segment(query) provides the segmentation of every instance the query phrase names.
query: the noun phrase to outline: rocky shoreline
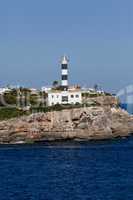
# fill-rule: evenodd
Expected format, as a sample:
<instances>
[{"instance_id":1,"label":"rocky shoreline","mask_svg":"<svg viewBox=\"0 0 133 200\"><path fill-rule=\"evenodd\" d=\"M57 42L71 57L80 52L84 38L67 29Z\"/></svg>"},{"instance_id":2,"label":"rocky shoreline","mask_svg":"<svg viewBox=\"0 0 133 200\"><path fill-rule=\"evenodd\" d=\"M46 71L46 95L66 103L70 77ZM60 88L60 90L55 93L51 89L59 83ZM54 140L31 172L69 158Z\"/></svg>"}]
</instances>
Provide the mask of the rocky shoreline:
<instances>
[{"instance_id":1,"label":"rocky shoreline","mask_svg":"<svg viewBox=\"0 0 133 200\"><path fill-rule=\"evenodd\" d=\"M24 116L22 117L0 122L0 144L11 144L32 143L41 141L68 140L99 140L115 138L120 137L124 137L128 136L133 133L133 116L130 115L125 111L118 107L116 100L113 96L109 98L94 99L100 102L98 106L83 107L81 108L67 109L60 111L56 111L44 113L39 113L33 114L29 116Z\"/></svg>"}]
</instances>

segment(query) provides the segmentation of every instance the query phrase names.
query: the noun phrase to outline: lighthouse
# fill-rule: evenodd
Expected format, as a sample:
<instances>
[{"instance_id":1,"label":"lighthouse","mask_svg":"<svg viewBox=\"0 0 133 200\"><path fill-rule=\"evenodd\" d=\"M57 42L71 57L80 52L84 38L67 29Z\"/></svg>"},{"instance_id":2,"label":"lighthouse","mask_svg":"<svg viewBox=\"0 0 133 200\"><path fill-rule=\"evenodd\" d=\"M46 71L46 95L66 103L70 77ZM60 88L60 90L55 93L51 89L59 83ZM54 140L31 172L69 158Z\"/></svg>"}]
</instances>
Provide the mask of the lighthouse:
<instances>
[{"instance_id":1,"label":"lighthouse","mask_svg":"<svg viewBox=\"0 0 133 200\"><path fill-rule=\"evenodd\" d=\"M61 82L60 86L54 89L52 86L50 90L48 89L46 93L47 93L47 104L48 106L59 105L66 105L68 104L73 105L78 104L82 104L82 93L81 89L73 86L73 87L68 85L68 68L69 60L67 56L63 56L60 60L61 74Z\"/></svg>"},{"instance_id":2,"label":"lighthouse","mask_svg":"<svg viewBox=\"0 0 133 200\"><path fill-rule=\"evenodd\" d=\"M68 88L68 63L69 61L67 56L63 56L63 58L61 60L61 86L63 90L67 90Z\"/></svg>"}]
</instances>

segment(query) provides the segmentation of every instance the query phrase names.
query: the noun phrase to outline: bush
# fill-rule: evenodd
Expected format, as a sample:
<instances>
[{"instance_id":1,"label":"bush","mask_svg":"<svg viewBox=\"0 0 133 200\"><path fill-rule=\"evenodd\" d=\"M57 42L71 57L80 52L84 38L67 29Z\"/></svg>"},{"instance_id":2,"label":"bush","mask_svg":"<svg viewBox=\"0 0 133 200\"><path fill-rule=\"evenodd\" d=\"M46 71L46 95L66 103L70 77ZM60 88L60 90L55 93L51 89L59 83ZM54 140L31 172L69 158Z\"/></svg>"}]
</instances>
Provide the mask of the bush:
<instances>
[{"instance_id":1,"label":"bush","mask_svg":"<svg viewBox=\"0 0 133 200\"><path fill-rule=\"evenodd\" d=\"M24 111L20 110L19 110L16 108L0 108L0 120L4 120L12 118L19 117L23 115L27 115L28 113Z\"/></svg>"}]
</instances>

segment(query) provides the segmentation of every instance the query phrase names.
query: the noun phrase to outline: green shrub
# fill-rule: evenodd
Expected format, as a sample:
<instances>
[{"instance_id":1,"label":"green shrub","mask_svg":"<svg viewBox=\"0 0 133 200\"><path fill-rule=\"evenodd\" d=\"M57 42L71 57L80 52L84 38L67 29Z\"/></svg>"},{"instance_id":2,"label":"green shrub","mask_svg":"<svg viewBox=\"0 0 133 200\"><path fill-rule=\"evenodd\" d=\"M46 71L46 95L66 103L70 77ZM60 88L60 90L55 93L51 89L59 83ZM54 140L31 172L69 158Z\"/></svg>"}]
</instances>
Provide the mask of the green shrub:
<instances>
[{"instance_id":1,"label":"green shrub","mask_svg":"<svg viewBox=\"0 0 133 200\"><path fill-rule=\"evenodd\" d=\"M12 118L19 117L23 115L28 115L28 112L22 111L23 110L19 110L16 108L0 108L0 120L4 120Z\"/></svg>"}]
</instances>

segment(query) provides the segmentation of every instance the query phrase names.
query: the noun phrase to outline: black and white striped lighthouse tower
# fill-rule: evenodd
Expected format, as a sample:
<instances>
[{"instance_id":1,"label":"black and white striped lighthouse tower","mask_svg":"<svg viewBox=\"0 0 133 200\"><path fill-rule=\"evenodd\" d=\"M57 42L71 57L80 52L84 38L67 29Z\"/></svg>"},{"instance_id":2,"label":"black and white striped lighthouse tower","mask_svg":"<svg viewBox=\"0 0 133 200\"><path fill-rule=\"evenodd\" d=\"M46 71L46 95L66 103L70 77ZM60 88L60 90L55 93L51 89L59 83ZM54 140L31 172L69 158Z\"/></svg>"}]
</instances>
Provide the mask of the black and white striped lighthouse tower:
<instances>
[{"instance_id":1,"label":"black and white striped lighthouse tower","mask_svg":"<svg viewBox=\"0 0 133 200\"><path fill-rule=\"evenodd\" d=\"M68 88L68 63L69 61L67 56L63 56L61 60L61 85L63 90L67 90Z\"/></svg>"}]
</instances>

